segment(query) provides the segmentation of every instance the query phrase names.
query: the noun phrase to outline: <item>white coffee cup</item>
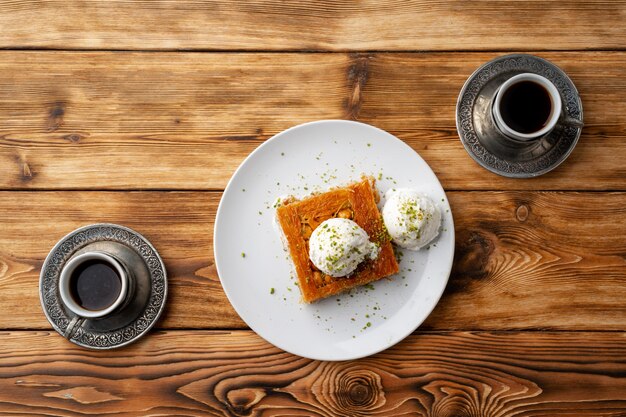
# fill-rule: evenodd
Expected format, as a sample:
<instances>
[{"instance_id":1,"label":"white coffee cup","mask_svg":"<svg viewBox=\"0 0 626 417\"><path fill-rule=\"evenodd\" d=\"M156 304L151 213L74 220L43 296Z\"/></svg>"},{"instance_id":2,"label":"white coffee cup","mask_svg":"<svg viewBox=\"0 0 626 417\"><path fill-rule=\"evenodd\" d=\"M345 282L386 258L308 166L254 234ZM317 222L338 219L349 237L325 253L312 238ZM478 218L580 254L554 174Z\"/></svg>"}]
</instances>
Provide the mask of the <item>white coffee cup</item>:
<instances>
[{"instance_id":1,"label":"white coffee cup","mask_svg":"<svg viewBox=\"0 0 626 417\"><path fill-rule=\"evenodd\" d=\"M91 319L104 317L110 314L120 307L126 301L130 286L129 275L125 267L114 257L104 252L98 252L94 251L84 253L71 258L62 269L59 280L59 289L61 298L64 305L70 310L80 317ZM71 290L72 279L78 279L72 276L78 267L90 261L101 261L111 266L117 274L121 282L121 288L118 295L112 303L105 308L96 310L92 310L84 308L75 300Z\"/></svg>"},{"instance_id":2,"label":"white coffee cup","mask_svg":"<svg viewBox=\"0 0 626 417\"><path fill-rule=\"evenodd\" d=\"M533 73L522 73L510 78L502 84L496 93L492 108L493 119L498 129L507 137L521 141L530 141L541 137L552 131L555 127L561 114L562 106L561 98L558 90L554 84L544 77ZM507 124L502 117L501 108L502 99L507 91L513 86L521 81L531 81L541 86L546 90L551 101L551 110L542 128L536 131L529 133L524 133L516 131Z\"/></svg>"}]
</instances>

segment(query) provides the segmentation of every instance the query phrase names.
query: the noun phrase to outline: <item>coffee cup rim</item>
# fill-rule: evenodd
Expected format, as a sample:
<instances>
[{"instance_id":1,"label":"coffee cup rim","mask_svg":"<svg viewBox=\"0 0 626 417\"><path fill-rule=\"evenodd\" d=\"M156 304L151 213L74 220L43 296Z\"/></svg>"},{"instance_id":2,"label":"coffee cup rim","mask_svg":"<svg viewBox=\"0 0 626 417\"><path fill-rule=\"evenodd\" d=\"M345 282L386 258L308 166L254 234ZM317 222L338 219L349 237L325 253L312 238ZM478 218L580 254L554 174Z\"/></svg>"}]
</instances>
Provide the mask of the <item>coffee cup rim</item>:
<instances>
[{"instance_id":1,"label":"coffee cup rim","mask_svg":"<svg viewBox=\"0 0 626 417\"><path fill-rule=\"evenodd\" d=\"M67 308L77 315L86 318L100 318L109 315L119 307L125 301L128 290L128 275L125 269L121 263L116 257L104 252L93 251L80 254L70 259L63 267L59 279L59 290L62 302ZM76 268L85 262L90 260L101 260L109 263L116 269L121 281L121 286L120 293L113 303L108 307L104 309L95 311L83 308L76 303L71 297L69 285L71 277Z\"/></svg>"},{"instance_id":2,"label":"coffee cup rim","mask_svg":"<svg viewBox=\"0 0 626 417\"><path fill-rule=\"evenodd\" d=\"M538 74L532 73L522 73L514 76L502 83L496 92L492 110L493 116L497 126L506 136L525 141L536 139L547 134L554 129L560 117L562 109L562 103L559 91L555 85L548 79ZM546 88L550 97L552 104L552 110L548 120L543 128L535 132L529 133L525 133L519 132L509 127L504 120L500 112L500 105L504 92L513 85L523 81L534 81Z\"/></svg>"}]
</instances>

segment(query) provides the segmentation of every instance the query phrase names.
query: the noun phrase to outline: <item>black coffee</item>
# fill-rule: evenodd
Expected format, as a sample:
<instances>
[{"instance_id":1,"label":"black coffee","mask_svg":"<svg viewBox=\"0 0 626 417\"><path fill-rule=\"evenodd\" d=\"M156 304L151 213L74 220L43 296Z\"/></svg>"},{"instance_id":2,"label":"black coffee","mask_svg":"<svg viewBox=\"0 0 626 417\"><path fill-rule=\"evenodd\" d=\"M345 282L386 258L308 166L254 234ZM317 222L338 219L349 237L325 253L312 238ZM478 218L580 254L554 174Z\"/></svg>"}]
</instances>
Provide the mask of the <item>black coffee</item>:
<instances>
[{"instance_id":1,"label":"black coffee","mask_svg":"<svg viewBox=\"0 0 626 417\"><path fill-rule=\"evenodd\" d=\"M542 86L532 81L521 81L510 86L504 93L500 102L500 113L504 122L512 129L520 133L529 134L540 130L546 125L550 116L552 109L552 100L547 90Z\"/></svg>"},{"instance_id":2,"label":"black coffee","mask_svg":"<svg viewBox=\"0 0 626 417\"><path fill-rule=\"evenodd\" d=\"M96 311L105 309L112 305L118 297L121 291L121 279L116 270L111 264L100 260L92 260L82 264L75 269L70 279L70 293L75 302L84 309Z\"/></svg>"}]
</instances>

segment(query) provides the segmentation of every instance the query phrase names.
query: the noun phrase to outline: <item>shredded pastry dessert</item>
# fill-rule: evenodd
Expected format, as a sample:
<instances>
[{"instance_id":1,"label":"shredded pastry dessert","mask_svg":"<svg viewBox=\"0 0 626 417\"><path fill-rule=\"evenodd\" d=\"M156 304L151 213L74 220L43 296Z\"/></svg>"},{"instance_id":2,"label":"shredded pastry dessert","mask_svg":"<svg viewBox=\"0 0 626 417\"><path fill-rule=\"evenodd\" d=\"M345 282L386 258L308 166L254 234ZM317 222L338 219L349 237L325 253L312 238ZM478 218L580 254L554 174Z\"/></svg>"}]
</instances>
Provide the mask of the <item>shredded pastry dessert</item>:
<instances>
[{"instance_id":1,"label":"shredded pastry dessert","mask_svg":"<svg viewBox=\"0 0 626 417\"><path fill-rule=\"evenodd\" d=\"M394 254L389 235L386 230L377 204L379 197L373 178L369 177L342 188L338 188L300 200L291 199L283 202L277 209L277 219L285 238L289 253L294 264L303 301L310 303L397 273L399 268ZM354 222L368 234L370 240L380 248L378 256L373 259L367 257L354 271L343 277L334 277L324 273L317 268L309 258L309 241L314 230L325 221L333 218L348 219Z\"/></svg>"}]
</instances>

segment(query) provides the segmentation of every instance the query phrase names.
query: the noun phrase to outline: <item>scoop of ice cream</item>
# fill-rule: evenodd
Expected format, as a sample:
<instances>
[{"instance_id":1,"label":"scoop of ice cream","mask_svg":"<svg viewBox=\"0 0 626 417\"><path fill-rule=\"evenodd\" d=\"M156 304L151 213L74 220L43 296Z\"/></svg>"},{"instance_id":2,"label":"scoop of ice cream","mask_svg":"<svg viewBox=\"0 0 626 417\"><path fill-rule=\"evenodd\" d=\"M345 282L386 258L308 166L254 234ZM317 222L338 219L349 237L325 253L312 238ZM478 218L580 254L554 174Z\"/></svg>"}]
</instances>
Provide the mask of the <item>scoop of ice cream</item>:
<instances>
[{"instance_id":1,"label":"scoop of ice cream","mask_svg":"<svg viewBox=\"0 0 626 417\"><path fill-rule=\"evenodd\" d=\"M429 243L438 235L441 222L441 213L430 198L413 189L402 188L389 190L386 194L386 202L382 211L384 223L394 243L401 247L411 250L416 250L420 249Z\"/></svg>"},{"instance_id":2,"label":"scoop of ice cream","mask_svg":"<svg viewBox=\"0 0 626 417\"><path fill-rule=\"evenodd\" d=\"M309 257L313 264L324 273L333 277L341 277L346 276L353 272L361 262L367 258L374 259L378 256L380 249L376 244L370 242L368 234L358 224L351 220L340 218L333 218L323 222L312 232L309 242Z\"/></svg>"}]
</instances>

